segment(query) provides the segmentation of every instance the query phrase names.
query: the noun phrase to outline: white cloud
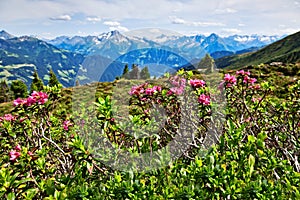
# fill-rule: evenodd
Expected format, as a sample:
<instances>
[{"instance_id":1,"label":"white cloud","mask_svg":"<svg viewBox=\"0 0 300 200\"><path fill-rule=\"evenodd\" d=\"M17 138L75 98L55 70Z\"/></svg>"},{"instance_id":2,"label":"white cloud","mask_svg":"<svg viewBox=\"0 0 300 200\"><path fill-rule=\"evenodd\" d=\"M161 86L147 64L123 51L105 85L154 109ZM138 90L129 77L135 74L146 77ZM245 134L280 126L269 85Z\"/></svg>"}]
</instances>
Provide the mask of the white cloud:
<instances>
[{"instance_id":1,"label":"white cloud","mask_svg":"<svg viewBox=\"0 0 300 200\"><path fill-rule=\"evenodd\" d=\"M103 24L107 26L109 26L109 28L111 31L116 30L124 32L130 31L129 30L128 28L121 25L120 22L114 21L105 21Z\"/></svg>"},{"instance_id":2,"label":"white cloud","mask_svg":"<svg viewBox=\"0 0 300 200\"><path fill-rule=\"evenodd\" d=\"M86 20L90 22L97 23L95 22L100 22L102 19L99 17L87 17Z\"/></svg>"},{"instance_id":3,"label":"white cloud","mask_svg":"<svg viewBox=\"0 0 300 200\"><path fill-rule=\"evenodd\" d=\"M225 24L218 22L199 22L191 21L187 21L183 19L179 18L175 16L170 16L169 18L171 22L171 23L176 24L182 24L190 26L197 26L195 27L200 26L204 27L211 26L225 26Z\"/></svg>"},{"instance_id":4,"label":"white cloud","mask_svg":"<svg viewBox=\"0 0 300 200\"><path fill-rule=\"evenodd\" d=\"M230 14L235 13L238 11L232 8L226 8L224 9L217 9L213 12L216 14Z\"/></svg>"},{"instance_id":5,"label":"white cloud","mask_svg":"<svg viewBox=\"0 0 300 200\"><path fill-rule=\"evenodd\" d=\"M176 24L184 24L188 23L184 20L175 16L170 16L169 18L171 22L171 23Z\"/></svg>"},{"instance_id":6,"label":"white cloud","mask_svg":"<svg viewBox=\"0 0 300 200\"><path fill-rule=\"evenodd\" d=\"M116 21L106 21L102 24L109 26L120 26L120 23Z\"/></svg>"},{"instance_id":7,"label":"white cloud","mask_svg":"<svg viewBox=\"0 0 300 200\"><path fill-rule=\"evenodd\" d=\"M109 27L109 28L111 31L116 30L123 32L125 32L129 31L129 29L123 26L111 26L113 27Z\"/></svg>"},{"instance_id":8,"label":"white cloud","mask_svg":"<svg viewBox=\"0 0 300 200\"><path fill-rule=\"evenodd\" d=\"M49 18L52 20L58 20L65 21L69 21L73 18L69 15L59 15L61 16L51 17Z\"/></svg>"},{"instance_id":9,"label":"white cloud","mask_svg":"<svg viewBox=\"0 0 300 200\"><path fill-rule=\"evenodd\" d=\"M284 34L292 34L297 32L300 31L300 28L296 29L298 28L284 28L286 29L281 29L278 31Z\"/></svg>"}]
</instances>

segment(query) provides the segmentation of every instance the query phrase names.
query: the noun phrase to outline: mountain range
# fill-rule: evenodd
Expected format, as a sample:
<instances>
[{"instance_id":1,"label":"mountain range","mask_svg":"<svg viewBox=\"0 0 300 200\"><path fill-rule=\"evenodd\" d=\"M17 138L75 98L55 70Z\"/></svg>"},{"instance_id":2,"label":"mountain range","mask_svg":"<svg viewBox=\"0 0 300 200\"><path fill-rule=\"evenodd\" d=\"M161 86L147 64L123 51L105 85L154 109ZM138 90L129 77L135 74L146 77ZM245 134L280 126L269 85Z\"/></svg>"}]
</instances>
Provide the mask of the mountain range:
<instances>
[{"instance_id":1,"label":"mountain range","mask_svg":"<svg viewBox=\"0 0 300 200\"><path fill-rule=\"evenodd\" d=\"M73 86L76 79L83 83L88 83L92 81L112 81L117 76L121 75L125 64L131 65L136 64L142 67L147 65L152 76L159 76L168 71L176 70L184 66L192 66L197 63L208 53L215 59L223 59L221 57L256 51L283 38L285 36L261 36L257 35L245 36L236 35L225 37L221 37L214 33L208 36L200 35L189 36L161 34L151 38L132 35L126 35L116 31L112 31L95 36L75 36L73 37L61 36L51 40L43 40L28 36L16 37L4 31L0 31L0 78L5 78L9 81L16 79L22 79L28 86L31 82L33 70L37 70L38 74L46 83L48 79L48 72L51 68L65 87Z\"/></svg>"},{"instance_id":2,"label":"mountain range","mask_svg":"<svg viewBox=\"0 0 300 200\"><path fill-rule=\"evenodd\" d=\"M171 36L163 34L153 38L141 37L123 34L115 30L107 33L104 33L98 36L89 36L83 37L79 36L69 37L63 36L47 41L49 43L59 48L86 55L91 55L98 54L112 59L116 59L120 56L134 50L148 48L159 48L174 52L188 60L196 59L200 59L207 53L211 54L219 52L235 53L239 51L255 47L260 48L281 39L284 36L270 36L250 35L252 36L244 35L236 35L225 37L221 37L213 33L209 36L199 35L190 36L178 35L171 35Z\"/></svg>"}]
</instances>

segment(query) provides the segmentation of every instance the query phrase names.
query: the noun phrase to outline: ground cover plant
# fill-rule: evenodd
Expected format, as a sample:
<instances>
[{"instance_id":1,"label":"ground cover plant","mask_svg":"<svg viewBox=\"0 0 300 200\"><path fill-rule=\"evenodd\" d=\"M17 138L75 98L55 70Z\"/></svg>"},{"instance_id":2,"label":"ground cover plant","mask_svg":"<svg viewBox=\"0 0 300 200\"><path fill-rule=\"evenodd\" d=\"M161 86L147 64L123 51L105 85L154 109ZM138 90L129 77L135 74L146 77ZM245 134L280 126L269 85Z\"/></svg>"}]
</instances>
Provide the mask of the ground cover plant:
<instances>
[{"instance_id":1,"label":"ground cover plant","mask_svg":"<svg viewBox=\"0 0 300 200\"><path fill-rule=\"evenodd\" d=\"M216 89L212 87L215 83L193 73L181 71L177 74L166 76L163 82L150 80L145 82L125 80L117 80L127 82L127 90L119 91L114 95L111 90L101 97L97 96L102 92L97 89L94 103L84 99L87 95L77 94L80 98L73 99L74 108L81 108L71 110L62 103L62 99L72 100L64 95L65 90L58 86L51 87L45 86L42 91L34 91L28 97L15 99L11 105L14 109L0 117L0 197L6 199L300 199L299 187L300 181L299 150L300 116L299 102L300 88L300 80L291 79L283 96L276 95L278 91L270 80L262 79L257 71L244 69L224 73ZM155 159L140 158L141 154L152 155ZM111 88L118 86L118 82L107 84ZM219 103L225 99L226 105Z\"/></svg>"}]
</instances>

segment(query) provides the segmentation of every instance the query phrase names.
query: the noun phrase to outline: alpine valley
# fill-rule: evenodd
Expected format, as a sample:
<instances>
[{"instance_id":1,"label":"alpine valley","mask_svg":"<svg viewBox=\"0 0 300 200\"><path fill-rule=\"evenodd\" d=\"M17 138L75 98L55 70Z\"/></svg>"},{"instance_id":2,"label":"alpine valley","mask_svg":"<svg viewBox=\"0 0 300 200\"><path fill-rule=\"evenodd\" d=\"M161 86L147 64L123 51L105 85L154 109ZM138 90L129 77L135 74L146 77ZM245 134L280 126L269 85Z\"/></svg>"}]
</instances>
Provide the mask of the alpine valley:
<instances>
[{"instance_id":1,"label":"alpine valley","mask_svg":"<svg viewBox=\"0 0 300 200\"><path fill-rule=\"evenodd\" d=\"M235 35L224 37L219 36L213 33L208 36L199 34L191 36L166 34L162 32L154 37L140 36L112 31L95 36L72 36L74 37L61 36L51 40L41 39L30 36L26 36L16 37L4 31L0 31L0 79L4 78L9 82L16 79L21 79L29 86L32 80L32 75L35 69L46 84L49 79L49 71L51 68L64 87L70 87L75 85L77 79L82 85L93 81L102 81L100 82L112 81L122 73L127 63L130 69L134 63L140 67L148 66L151 76L159 76L168 71L173 71L188 66L191 68L197 68L200 60L208 53L215 60L218 65L222 59L229 63L237 55L244 55L259 51L278 41L284 41L286 36L242 35ZM223 63L219 67L225 67Z\"/></svg>"}]
</instances>

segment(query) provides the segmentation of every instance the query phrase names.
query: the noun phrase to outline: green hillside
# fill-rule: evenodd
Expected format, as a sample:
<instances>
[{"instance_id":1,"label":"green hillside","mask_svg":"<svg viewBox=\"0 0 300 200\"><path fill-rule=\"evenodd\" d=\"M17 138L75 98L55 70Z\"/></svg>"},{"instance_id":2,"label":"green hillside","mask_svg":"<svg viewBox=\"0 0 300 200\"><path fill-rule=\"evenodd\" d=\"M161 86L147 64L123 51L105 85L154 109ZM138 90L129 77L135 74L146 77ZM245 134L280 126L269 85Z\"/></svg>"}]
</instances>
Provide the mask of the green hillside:
<instances>
[{"instance_id":1,"label":"green hillside","mask_svg":"<svg viewBox=\"0 0 300 200\"><path fill-rule=\"evenodd\" d=\"M74 85L74 80L77 72L84 58L82 55L69 52L59 49L41 40L35 38L24 36L25 37L15 38L4 40L0 39L0 79L5 78L10 82L13 80L20 79L24 81L27 86L29 86L33 77L33 71L36 70L41 78L47 83L49 78L48 75L51 68L57 76L59 80L64 86L68 87Z\"/></svg>"},{"instance_id":2,"label":"green hillside","mask_svg":"<svg viewBox=\"0 0 300 200\"><path fill-rule=\"evenodd\" d=\"M255 52L238 55L230 56L221 58L216 60L216 64L218 68L223 68L227 67L231 69L235 68L239 68L243 66L250 65L257 65L263 63L281 62L286 63L296 63L300 62L300 32L290 35Z\"/></svg>"}]
</instances>

